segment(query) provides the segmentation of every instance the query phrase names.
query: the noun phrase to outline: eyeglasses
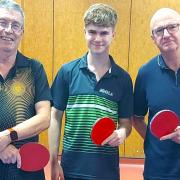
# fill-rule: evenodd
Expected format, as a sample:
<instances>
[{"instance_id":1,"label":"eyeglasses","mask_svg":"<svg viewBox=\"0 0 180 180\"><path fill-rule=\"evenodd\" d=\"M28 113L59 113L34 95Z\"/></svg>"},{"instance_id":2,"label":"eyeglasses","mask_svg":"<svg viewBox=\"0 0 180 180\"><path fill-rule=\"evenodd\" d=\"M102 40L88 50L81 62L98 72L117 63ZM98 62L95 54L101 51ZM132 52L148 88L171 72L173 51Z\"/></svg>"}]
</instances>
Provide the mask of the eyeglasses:
<instances>
[{"instance_id":1,"label":"eyeglasses","mask_svg":"<svg viewBox=\"0 0 180 180\"><path fill-rule=\"evenodd\" d=\"M23 27L20 23L16 22L12 22L12 23L9 22L4 20L0 20L0 29L5 29L9 28L9 24L11 27L11 29L13 32L18 34L19 33L22 31Z\"/></svg>"},{"instance_id":2,"label":"eyeglasses","mask_svg":"<svg viewBox=\"0 0 180 180\"><path fill-rule=\"evenodd\" d=\"M159 27L156 29L152 30L152 34L158 37L162 37L164 34L164 30L166 29L170 35L171 34L172 34L178 31L179 29L180 24L170 24L168 25L163 27Z\"/></svg>"}]
</instances>

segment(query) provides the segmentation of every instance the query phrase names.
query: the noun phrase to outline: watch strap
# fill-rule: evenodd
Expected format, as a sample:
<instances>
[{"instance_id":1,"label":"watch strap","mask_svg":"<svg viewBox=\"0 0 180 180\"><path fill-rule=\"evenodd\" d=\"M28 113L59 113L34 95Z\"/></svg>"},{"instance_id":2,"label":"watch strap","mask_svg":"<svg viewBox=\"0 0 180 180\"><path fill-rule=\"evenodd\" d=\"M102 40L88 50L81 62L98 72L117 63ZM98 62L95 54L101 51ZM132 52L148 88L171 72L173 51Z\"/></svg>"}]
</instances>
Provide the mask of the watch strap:
<instances>
[{"instance_id":1,"label":"watch strap","mask_svg":"<svg viewBox=\"0 0 180 180\"><path fill-rule=\"evenodd\" d=\"M7 129L1 132L0 133L0 137L9 135L10 133L11 132Z\"/></svg>"}]
</instances>

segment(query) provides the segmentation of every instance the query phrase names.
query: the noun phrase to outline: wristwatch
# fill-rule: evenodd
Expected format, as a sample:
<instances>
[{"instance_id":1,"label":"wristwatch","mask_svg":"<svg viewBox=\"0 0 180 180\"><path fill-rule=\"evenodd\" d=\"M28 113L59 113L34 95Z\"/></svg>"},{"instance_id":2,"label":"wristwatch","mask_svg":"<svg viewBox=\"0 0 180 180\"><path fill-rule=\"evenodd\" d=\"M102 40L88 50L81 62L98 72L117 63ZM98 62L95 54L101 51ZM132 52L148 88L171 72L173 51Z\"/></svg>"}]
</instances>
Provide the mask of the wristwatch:
<instances>
[{"instance_id":1,"label":"wristwatch","mask_svg":"<svg viewBox=\"0 0 180 180\"><path fill-rule=\"evenodd\" d=\"M10 134L10 138L13 143L15 141L18 140L18 135L16 131L12 128L9 128L8 131L10 132L9 136Z\"/></svg>"}]
</instances>

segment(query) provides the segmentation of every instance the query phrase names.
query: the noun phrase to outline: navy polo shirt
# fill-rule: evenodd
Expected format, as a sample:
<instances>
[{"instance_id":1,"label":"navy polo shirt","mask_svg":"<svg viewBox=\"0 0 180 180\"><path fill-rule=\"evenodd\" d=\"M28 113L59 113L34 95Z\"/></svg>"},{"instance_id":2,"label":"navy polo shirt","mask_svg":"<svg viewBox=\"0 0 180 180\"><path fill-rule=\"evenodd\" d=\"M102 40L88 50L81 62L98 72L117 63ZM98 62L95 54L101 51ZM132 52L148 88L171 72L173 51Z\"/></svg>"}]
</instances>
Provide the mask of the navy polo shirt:
<instances>
[{"instance_id":1,"label":"navy polo shirt","mask_svg":"<svg viewBox=\"0 0 180 180\"><path fill-rule=\"evenodd\" d=\"M130 76L121 68L115 64L111 56L110 55L111 67L103 77L97 82L95 75L88 69L87 62L87 55L63 65L57 74L52 86L53 106L62 111L66 110L66 115L62 162L62 166L64 170L65 176L78 178L102 180L103 179L119 179L119 156L117 147L103 146L97 146L91 142L90 135L91 129L95 121L100 118L106 116L111 117L117 123L120 118L127 118L133 115L133 97L132 82Z\"/></svg>"},{"instance_id":2,"label":"navy polo shirt","mask_svg":"<svg viewBox=\"0 0 180 180\"><path fill-rule=\"evenodd\" d=\"M149 127L150 122L153 116L158 112L165 109L169 109L177 113L180 118L180 69L176 72L168 68L164 61L162 56L158 55L140 68L136 81L135 85L134 96L134 111L135 115L140 116L145 116L149 110L148 124L145 142L144 146L146 159L145 164L144 176L150 178L165 178L173 180L180 178L180 145L170 140L160 141L151 134Z\"/></svg>"},{"instance_id":3,"label":"navy polo shirt","mask_svg":"<svg viewBox=\"0 0 180 180\"><path fill-rule=\"evenodd\" d=\"M46 75L42 65L38 61L30 59L24 56L18 52L16 58L15 65L11 69L5 79L0 75L0 127L0 131L10 128L32 117L36 114L35 109L35 104L40 101L51 100L51 96L49 87ZM39 136L35 136L35 137L20 141L14 142L15 146L18 147L28 141L37 141Z\"/></svg>"}]
</instances>

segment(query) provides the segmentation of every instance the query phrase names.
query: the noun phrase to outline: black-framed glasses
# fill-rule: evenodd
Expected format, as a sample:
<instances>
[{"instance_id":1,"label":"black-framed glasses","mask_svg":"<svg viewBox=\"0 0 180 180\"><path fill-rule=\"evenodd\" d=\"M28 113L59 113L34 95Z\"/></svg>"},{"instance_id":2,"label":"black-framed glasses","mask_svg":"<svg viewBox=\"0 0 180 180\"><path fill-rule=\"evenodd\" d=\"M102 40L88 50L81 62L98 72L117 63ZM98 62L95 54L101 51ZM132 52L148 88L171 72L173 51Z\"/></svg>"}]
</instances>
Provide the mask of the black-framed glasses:
<instances>
[{"instance_id":1,"label":"black-framed glasses","mask_svg":"<svg viewBox=\"0 0 180 180\"><path fill-rule=\"evenodd\" d=\"M166 26L162 27L164 26L160 27L156 28L157 29L152 30L152 33L154 36L161 37L164 35L164 32L165 28L168 32L168 33L172 34L178 31L179 29L180 24L176 23L178 24L170 24Z\"/></svg>"},{"instance_id":2,"label":"black-framed glasses","mask_svg":"<svg viewBox=\"0 0 180 180\"><path fill-rule=\"evenodd\" d=\"M19 24L21 23L15 22L9 22L5 20L0 20L0 29L6 29L10 27L8 26L11 26L11 30L15 33L17 33L17 34L21 32L23 28L23 25Z\"/></svg>"}]
</instances>

